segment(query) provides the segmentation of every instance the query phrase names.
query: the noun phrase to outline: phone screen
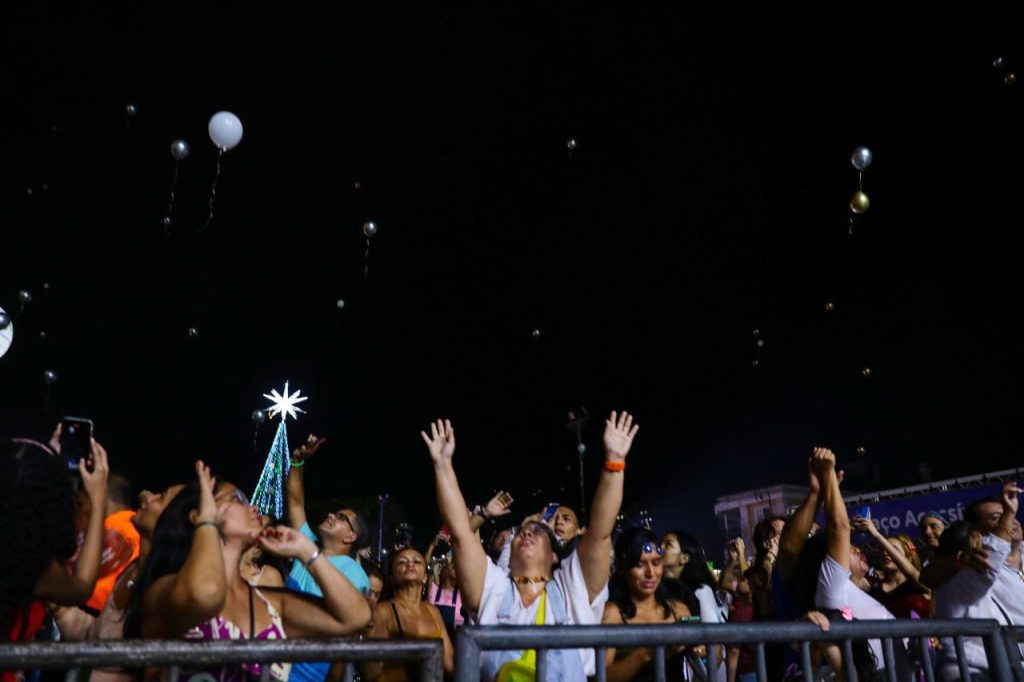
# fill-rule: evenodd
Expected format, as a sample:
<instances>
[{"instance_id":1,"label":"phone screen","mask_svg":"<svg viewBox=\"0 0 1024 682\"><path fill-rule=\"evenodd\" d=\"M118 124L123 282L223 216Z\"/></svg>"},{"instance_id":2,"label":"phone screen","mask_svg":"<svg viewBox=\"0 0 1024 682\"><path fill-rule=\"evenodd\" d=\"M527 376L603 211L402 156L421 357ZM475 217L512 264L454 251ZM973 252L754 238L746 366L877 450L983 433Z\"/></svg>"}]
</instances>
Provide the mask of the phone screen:
<instances>
[{"instance_id":1,"label":"phone screen","mask_svg":"<svg viewBox=\"0 0 1024 682\"><path fill-rule=\"evenodd\" d=\"M60 451L68 471L77 471L79 460L84 458L88 460L91 454L91 444L93 425L92 420L73 417L64 417L61 422Z\"/></svg>"},{"instance_id":2,"label":"phone screen","mask_svg":"<svg viewBox=\"0 0 1024 682\"><path fill-rule=\"evenodd\" d=\"M856 511L855 516L860 518L869 519L871 518L871 511L870 506L865 505L859 507Z\"/></svg>"},{"instance_id":3,"label":"phone screen","mask_svg":"<svg viewBox=\"0 0 1024 682\"><path fill-rule=\"evenodd\" d=\"M542 517L544 522L549 522L555 515L560 505L559 503L550 503L545 509Z\"/></svg>"}]
</instances>

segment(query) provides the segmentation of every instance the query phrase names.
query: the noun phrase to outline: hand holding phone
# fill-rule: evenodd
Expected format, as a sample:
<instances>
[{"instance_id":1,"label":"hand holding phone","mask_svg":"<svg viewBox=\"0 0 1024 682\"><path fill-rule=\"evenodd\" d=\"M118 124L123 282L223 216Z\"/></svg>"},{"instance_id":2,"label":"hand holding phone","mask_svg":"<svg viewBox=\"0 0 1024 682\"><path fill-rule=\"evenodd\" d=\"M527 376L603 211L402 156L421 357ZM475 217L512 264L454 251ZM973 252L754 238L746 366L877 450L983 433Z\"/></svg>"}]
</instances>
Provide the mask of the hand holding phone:
<instances>
[{"instance_id":1,"label":"hand holding phone","mask_svg":"<svg viewBox=\"0 0 1024 682\"><path fill-rule=\"evenodd\" d=\"M60 454L65 463L66 468L77 473L79 461L84 458L91 465L91 444L93 432L93 422L88 419L73 417L64 417L61 421L59 442Z\"/></svg>"},{"instance_id":2,"label":"hand holding phone","mask_svg":"<svg viewBox=\"0 0 1024 682\"><path fill-rule=\"evenodd\" d=\"M559 507L561 506L560 503L554 502L548 504L543 513L542 517L543 523L550 523L554 517Z\"/></svg>"}]
</instances>

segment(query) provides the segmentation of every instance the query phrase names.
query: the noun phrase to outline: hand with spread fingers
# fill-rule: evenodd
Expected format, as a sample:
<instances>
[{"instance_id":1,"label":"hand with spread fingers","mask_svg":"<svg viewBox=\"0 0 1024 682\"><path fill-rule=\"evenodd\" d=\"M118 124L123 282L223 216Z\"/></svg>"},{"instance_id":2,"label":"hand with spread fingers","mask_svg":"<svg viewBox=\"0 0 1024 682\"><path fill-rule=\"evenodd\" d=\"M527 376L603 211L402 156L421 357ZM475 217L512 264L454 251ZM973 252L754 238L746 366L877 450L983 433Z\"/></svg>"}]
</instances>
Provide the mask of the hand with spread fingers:
<instances>
[{"instance_id":1,"label":"hand with spread fingers","mask_svg":"<svg viewBox=\"0 0 1024 682\"><path fill-rule=\"evenodd\" d=\"M503 491L499 491L495 496L491 498L485 506L484 510L488 518L496 518L507 515L511 512L511 506L513 502L512 496L507 492Z\"/></svg>"},{"instance_id":2,"label":"hand with spread fingers","mask_svg":"<svg viewBox=\"0 0 1024 682\"><path fill-rule=\"evenodd\" d=\"M427 446L432 459L436 464L445 463L450 463L455 450L455 435L450 420L438 420L430 425L430 436L425 432L421 431L421 436Z\"/></svg>"},{"instance_id":3,"label":"hand with spread fingers","mask_svg":"<svg viewBox=\"0 0 1024 682\"><path fill-rule=\"evenodd\" d=\"M613 410L605 424L605 430L603 436L603 442L608 460L624 461L629 452L634 438L640 426L634 424L632 415L624 411L619 415Z\"/></svg>"}]
</instances>

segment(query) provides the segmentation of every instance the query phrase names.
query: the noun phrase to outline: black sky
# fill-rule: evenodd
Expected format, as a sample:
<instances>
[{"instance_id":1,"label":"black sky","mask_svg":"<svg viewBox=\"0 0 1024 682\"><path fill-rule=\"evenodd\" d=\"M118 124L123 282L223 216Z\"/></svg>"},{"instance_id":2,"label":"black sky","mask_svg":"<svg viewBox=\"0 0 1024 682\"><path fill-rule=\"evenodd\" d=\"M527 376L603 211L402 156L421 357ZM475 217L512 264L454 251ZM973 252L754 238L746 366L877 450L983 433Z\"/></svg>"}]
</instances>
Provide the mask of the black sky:
<instances>
[{"instance_id":1,"label":"black sky","mask_svg":"<svg viewBox=\"0 0 1024 682\"><path fill-rule=\"evenodd\" d=\"M575 501L574 442L563 427L566 411L585 404L595 418L586 435L590 479L599 467L600 418L612 408L632 410L642 426L628 474L627 511L650 507L660 528L683 524L714 542L713 498L758 484L801 480L801 463L811 444L829 443L848 461L860 445L883 485L917 482L917 463L929 463L936 478L1020 465L1020 292L1017 250L1024 142L1020 87L1003 84L1005 72L1024 69L1020 10L1011 3L852 3L807 10L780 6L703 16L686 7L596 7L583 2L464 7L441 3L184 3L65 7L63 3L19 2L0 8L3 181L0 185L0 306L15 313L19 288L36 297L16 321L16 343L0 361L0 423L5 433L39 433L60 413L93 417L117 468L150 487L187 477L197 456L249 488L254 483L273 434L264 426L254 454L251 411L287 379L310 396L307 415L291 428L293 440L311 430L329 436L310 495L393 493L424 537L435 523L430 469L416 432L433 416L451 416L459 434L458 465L472 503L505 486L528 508L556 498ZM242 143L224 157L213 224L201 234L216 155L205 128L212 112L235 111L246 129ZM876 155L863 180L873 205L848 236L846 204L857 182L848 154L863 143ZM193 147L181 170L171 235L161 227L174 164L167 145L181 136ZM363 279L364 220L377 222L368 279ZM61 376L47 397L41 375L47 367ZM756 328L766 344L754 369Z\"/></svg>"}]
</instances>

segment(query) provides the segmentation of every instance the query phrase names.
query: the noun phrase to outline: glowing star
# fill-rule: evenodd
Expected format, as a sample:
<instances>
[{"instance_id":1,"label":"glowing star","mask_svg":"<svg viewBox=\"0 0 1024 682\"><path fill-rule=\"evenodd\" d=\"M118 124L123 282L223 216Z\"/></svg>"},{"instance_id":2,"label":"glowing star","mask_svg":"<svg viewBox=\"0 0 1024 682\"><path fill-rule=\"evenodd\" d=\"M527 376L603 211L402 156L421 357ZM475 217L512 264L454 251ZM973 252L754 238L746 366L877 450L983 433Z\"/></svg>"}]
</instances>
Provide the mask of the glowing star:
<instances>
[{"instance_id":1,"label":"glowing star","mask_svg":"<svg viewBox=\"0 0 1024 682\"><path fill-rule=\"evenodd\" d=\"M272 389L271 394L264 394L264 397L271 401L272 405L268 409L270 417L273 418L279 414L284 422L288 416L297 419L297 412L305 412L296 406L297 403L307 400L307 397L300 397L301 391L299 390L289 395L288 382L286 382L283 395L278 393L276 389Z\"/></svg>"}]
</instances>

